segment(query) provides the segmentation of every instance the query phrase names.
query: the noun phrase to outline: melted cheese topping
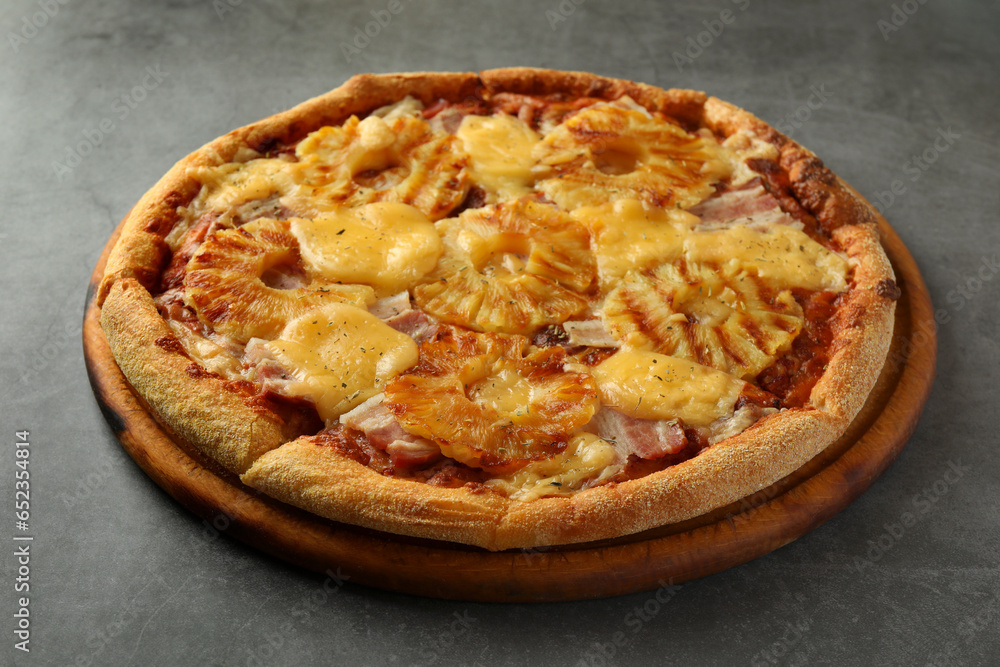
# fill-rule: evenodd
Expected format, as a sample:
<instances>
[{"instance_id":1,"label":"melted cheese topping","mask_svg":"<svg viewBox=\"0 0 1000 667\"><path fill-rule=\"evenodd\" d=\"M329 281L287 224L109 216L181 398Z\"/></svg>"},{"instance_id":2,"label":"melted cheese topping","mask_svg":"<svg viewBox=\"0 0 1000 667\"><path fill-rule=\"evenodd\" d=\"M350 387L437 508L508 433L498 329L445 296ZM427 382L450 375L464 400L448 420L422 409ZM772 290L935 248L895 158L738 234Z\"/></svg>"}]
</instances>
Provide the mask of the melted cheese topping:
<instances>
[{"instance_id":1,"label":"melted cheese topping","mask_svg":"<svg viewBox=\"0 0 1000 667\"><path fill-rule=\"evenodd\" d=\"M692 233L686 237L683 243L685 257L690 261L708 262L719 265L728 264L753 271L767 282L779 287L798 287L814 290L843 291L847 286L846 279L849 269L847 260L823 247L803 232L790 226L777 224L764 231L736 226L721 231Z\"/></svg>"},{"instance_id":2,"label":"melted cheese topping","mask_svg":"<svg viewBox=\"0 0 1000 667\"><path fill-rule=\"evenodd\" d=\"M498 196L501 200L516 198L530 194L534 178L532 172L532 148L541 139L530 127L516 118L502 114L493 116L468 115L463 119L457 133L471 159L471 172L474 180L488 192Z\"/></svg>"},{"instance_id":3,"label":"melted cheese topping","mask_svg":"<svg viewBox=\"0 0 1000 667\"><path fill-rule=\"evenodd\" d=\"M381 391L385 381L415 364L418 357L417 345L411 338L391 328L365 310L346 304L332 304L291 321L276 340L266 343L266 347L279 363L294 375L296 381L287 386L289 395L307 398L314 402L320 417L330 424L344 413Z\"/></svg>"},{"instance_id":4,"label":"melted cheese topping","mask_svg":"<svg viewBox=\"0 0 1000 667\"><path fill-rule=\"evenodd\" d=\"M290 228L299 243L301 255L308 269L326 279L338 282L367 284L374 287L379 296L387 296L410 288L434 268L442 251L442 243L434 226L424 214L412 206L398 203L373 203L353 209L339 209L310 219L296 218L291 221Z\"/></svg>"},{"instance_id":5,"label":"melted cheese topping","mask_svg":"<svg viewBox=\"0 0 1000 667\"><path fill-rule=\"evenodd\" d=\"M492 116L466 115L452 138L422 119L420 101L408 96L367 116L317 130L297 144L294 157L266 158L246 151L233 163L189 171L204 187L170 237L172 249L204 210L217 211L222 224L237 224L272 206L298 215L289 222L307 273L330 281L372 286L381 297L414 289L446 264L442 234L460 257L454 276L477 272L474 281L449 280L445 302L467 307L473 287L512 282L488 301L491 326L507 332L517 299L536 311L546 308L545 290L529 291L509 278L532 272L533 244L543 244L559 262L558 282L590 303L584 321L608 309L610 291L628 283L629 293L612 305L665 340L681 321L701 336L693 343L712 350L716 339L706 333L746 319L734 311L755 312L751 298L712 279L751 274L782 292L772 305L795 315L790 288L843 291L851 265L795 227L766 220L709 230L699 227L699 217L684 211L712 193L712 183L742 184L758 176L745 163L750 158L776 160L776 147L741 130L720 144L706 129L690 134L628 99L592 105L557 122L545 119L540 135L519 119L499 112ZM382 390L385 382L418 362L417 343L359 307L335 303L290 321L276 340L260 342L295 379L285 384L287 394L310 399L328 423ZM745 383L732 375L688 360L657 353L630 335L619 336L624 347L595 367L575 368L596 378L601 402L634 418L657 420L679 419L710 434L713 443L742 431L761 414L747 407L734 414L734 405ZM624 465L613 445L591 433L570 433L565 451L486 482L519 500L571 493L611 478ZM456 208L466 191L452 186L459 174L486 191L488 204L545 194L558 205L532 198L522 212L556 210L583 225L572 255L565 252L571 236L505 229L482 234L457 227L457 216L431 223ZM504 414L514 413L537 397L530 378L505 370L467 385L467 396ZM228 377L239 376L241 366L232 352L180 326L185 348L208 369ZM659 272L682 259L709 273L667 281ZM384 192L408 180L432 194L406 194L418 208L397 202ZM787 344L764 349L754 363L766 368ZM436 208L429 199L448 191L459 192L456 200ZM446 175L434 160L449 153L457 157ZM667 309L663 289L650 287L654 278L674 289ZM789 340L799 333L780 320ZM593 260L597 262L598 286L593 286ZM357 199L346 199L351 188L357 188Z\"/></svg>"},{"instance_id":6,"label":"melted cheese topping","mask_svg":"<svg viewBox=\"0 0 1000 667\"><path fill-rule=\"evenodd\" d=\"M626 349L619 351L594 368L592 372L597 382L602 403L633 417L656 420L678 418L692 426L707 426L717 419L730 416L744 382L728 374L693 362L643 350Z\"/></svg>"},{"instance_id":7,"label":"melted cheese topping","mask_svg":"<svg viewBox=\"0 0 1000 667\"><path fill-rule=\"evenodd\" d=\"M570 215L591 230L593 251L597 259L600 281L605 288L612 286L630 270L650 267L680 256L683 251L685 238L698 222L698 217L679 209L646 209L639 200L626 199L616 201L597 207L587 207L576 209Z\"/></svg>"},{"instance_id":8,"label":"melted cheese topping","mask_svg":"<svg viewBox=\"0 0 1000 667\"><path fill-rule=\"evenodd\" d=\"M273 199L279 197L294 187L289 161L281 159L260 158L244 163L231 163L215 167L200 167L189 170L189 174L203 184L203 188L194 204L197 209L224 212L231 211L251 202Z\"/></svg>"},{"instance_id":9,"label":"melted cheese topping","mask_svg":"<svg viewBox=\"0 0 1000 667\"><path fill-rule=\"evenodd\" d=\"M591 485L599 483L619 472L623 466L617 461L618 457L613 445L591 433L580 433L572 438L563 452L549 459L532 462L512 474L487 480L485 484L505 491L512 499L524 501L533 500L542 496L567 495L579 490L587 483Z\"/></svg>"}]
</instances>

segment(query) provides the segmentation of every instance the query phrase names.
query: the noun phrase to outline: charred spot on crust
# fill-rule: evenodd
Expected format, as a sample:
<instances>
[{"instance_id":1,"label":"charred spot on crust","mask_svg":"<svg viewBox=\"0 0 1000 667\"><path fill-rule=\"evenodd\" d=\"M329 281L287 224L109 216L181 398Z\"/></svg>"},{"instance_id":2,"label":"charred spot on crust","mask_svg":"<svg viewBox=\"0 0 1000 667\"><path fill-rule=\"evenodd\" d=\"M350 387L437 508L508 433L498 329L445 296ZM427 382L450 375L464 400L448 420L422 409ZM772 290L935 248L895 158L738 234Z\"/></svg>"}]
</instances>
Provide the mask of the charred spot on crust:
<instances>
[{"instance_id":1,"label":"charred spot on crust","mask_svg":"<svg viewBox=\"0 0 1000 667\"><path fill-rule=\"evenodd\" d=\"M174 189L158 202L158 213L150 217L142 230L163 238L170 232L180 216L177 211L178 207L185 206L190 203L191 195Z\"/></svg>"},{"instance_id":2,"label":"charred spot on crust","mask_svg":"<svg viewBox=\"0 0 1000 667\"><path fill-rule=\"evenodd\" d=\"M781 209L790 216L804 225L804 231L812 238L826 247L830 247L831 241L828 235L828 230L824 230L811 211L815 210L807 202L801 202L793 187L788 175L777 162L760 158L751 158L746 161L746 165L753 171L759 174L763 185L766 191L777 200Z\"/></svg>"},{"instance_id":3,"label":"charred spot on crust","mask_svg":"<svg viewBox=\"0 0 1000 667\"><path fill-rule=\"evenodd\" d=\"M209 371L196 362L192 362L187 366L185 370L188 375L194 379L211 378L220 378L220 376L215 373Z\"/></svg>"},{"instance_id":4,"label":"charred spot on crust","mask_svg":"<svg viewBox=\"0 0 1000 667\"><path fill-rule=\"evenodd\" d=\"M764 175L772 175L780 173L780 168L778 164L770 160L759 158L751 158L746 160L747 166L754 172Z\"/></svg>"},{"instance_id":5,"label":"charred spot on crust","mask_svg":"<svg viewBox=\"0 0 1000 667\"><path fill-rule=\"evenodd\" d=\"M169 352L181 354L186 354L183 347L178 339L173 334L168 334L158 338L153 342L156 346ZM191 374L189 369L188 371L189 375Z\"/></svg>"},{"instance_id":6,"label":"charred spot on crust","mask_svg":"<svg viewBox=\"0 0 1000 667\"><path fill-rule=\"evenodd\" d=\"M275 150L281 143L281 139L276 136L271 136L249 145L250 147L257 152L265 155Z\"/></svg>"},{"instance_id":7,"label":"charred spot on crust","mask_svg":"<svg viewBox=\"0 0 1000 667\"><path fill-rule=\"evenodd\" d=\"M883 279L878 282L875 287L876 294L891 301L895 301L899 299L902 293L901 290L895 281L891 279Z\"/></svg>"}]
</instances>

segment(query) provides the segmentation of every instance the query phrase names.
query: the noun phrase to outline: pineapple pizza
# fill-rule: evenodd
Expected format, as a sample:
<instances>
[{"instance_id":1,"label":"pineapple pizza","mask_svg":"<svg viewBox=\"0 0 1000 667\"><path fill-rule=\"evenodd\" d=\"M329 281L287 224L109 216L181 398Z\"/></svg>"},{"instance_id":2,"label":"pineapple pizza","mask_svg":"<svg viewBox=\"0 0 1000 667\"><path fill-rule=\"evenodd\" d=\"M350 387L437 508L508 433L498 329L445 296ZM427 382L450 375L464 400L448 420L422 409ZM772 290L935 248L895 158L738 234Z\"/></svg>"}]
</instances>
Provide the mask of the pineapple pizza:
<instances>
[{"instance_id":1,"label":"pineapple pizza","mask_svg":"<svg viewBox=\"0 0 1000 667\"><path fill-rule=\"evenodd\" d=\"M874 211L808 151L743 110L695 91L669 90L585 74L519 68L462 74L358 75L337 90L220 138L180 161L131 211L110 257L99 295L102 327L125 377L162 423L201 460L258 491L331 520L400 535L462 543L493 550L574 543L619 537L697 516L764 488L799 468L841 435L867 399L887 354L898 287L879 241Z\"/></svg>"}]
</instances>

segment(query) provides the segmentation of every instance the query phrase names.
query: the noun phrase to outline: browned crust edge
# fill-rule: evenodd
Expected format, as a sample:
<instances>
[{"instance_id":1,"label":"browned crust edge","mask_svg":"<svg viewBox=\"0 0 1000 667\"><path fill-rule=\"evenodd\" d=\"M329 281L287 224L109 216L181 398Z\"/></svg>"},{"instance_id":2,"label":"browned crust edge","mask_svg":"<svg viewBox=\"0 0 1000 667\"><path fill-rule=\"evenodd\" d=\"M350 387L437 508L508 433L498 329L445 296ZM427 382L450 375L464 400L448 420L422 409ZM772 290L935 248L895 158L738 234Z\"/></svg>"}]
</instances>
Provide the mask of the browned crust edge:
<instances>
[{"instance_id":1,"label":"browned crust edge","mask_svg":"<svg viewBox=\"0 0 1000 667\"><path fill-rule=\"evenodd\" d=\"M426 73L355 76L339 88L285 112L227 134L180 161L137 205L123 226L122 238L111 253L99 295L103 325L113 352L127 378L177 433L232 471L243 472L243 482L278 499L332 519L394 533L459 542L493 550L590 541L624 535L694 517L766 487L800 467L841 435L865 402L884 361L891 337L894 303L875 291L880 281L895 279L874 230L875 212L808 151L739 108L694 91L669 90L577 72L510 68L476 73ZM744 129L776 146L797 198L845 248L854 265L855 287L840 312L834 355L810 397L815 408L784 410L686 462L638 480L594 488L576 495L521 502L466 487L447 489L381 475L303 437L289 443L276 420L259 415L217 386L222 380L189 378L186 357L155 346L156 337L170 334L146 291L154 286L168 254L163 240L177 219L176 208L193 198L198 184L186 174L188 167L226 163L244 146L263 152L278 143L297 140L315 128L414 94L426 102L477 96L481 89L529 94L565 93L613 99L627 94L641 104L727 136Z\"/></svg>"},{"instance_id":2,"label":"browned crust edge","mask_svg":"<svg viewBox=\"0 0 1000 667\"><path fill-rule=\"evenodd\" d=\"M161 420L179 436L230 471L239 474L247 470L254 460L297 435L288 431L278 416L254 409L245 404L243 395L227 387L225 381L219 377L201 373L191 374L192 361L184 354L169 327L159 314L148 291L132 278L125 278L112 284L101 311L101 322L111 350L124 375L135 389L156 412Z\"/></svg>"}]
</instances>

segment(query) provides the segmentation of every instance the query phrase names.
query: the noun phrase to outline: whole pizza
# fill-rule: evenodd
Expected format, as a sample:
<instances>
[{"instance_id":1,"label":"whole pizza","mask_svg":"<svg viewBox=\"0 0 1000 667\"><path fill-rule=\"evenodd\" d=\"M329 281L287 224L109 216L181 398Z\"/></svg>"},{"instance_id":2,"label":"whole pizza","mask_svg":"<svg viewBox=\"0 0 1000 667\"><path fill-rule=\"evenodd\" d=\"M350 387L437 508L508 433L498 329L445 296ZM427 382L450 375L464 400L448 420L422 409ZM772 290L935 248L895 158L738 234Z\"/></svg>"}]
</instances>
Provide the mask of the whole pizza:
<instances>
[{"instance_id":1,"label":"whole pizza","mask_svg":"<svg viewBox=\"0 0 1000 667\"><path fill-rule=\"evenodd\" d=\"M575 543L619 537L701 515L758 491L799 468L841 435L867 399L887 355L899 290L878 238L875 212L813 154L740 108L691 90L669 90L581 73L516 68L470 73L427 73L356 76L334 91L215 140L183 159L131 210L109 259L99 295L102 325L115 358L134 390L171 434L209 465L274 498L332 520L388 533L462 543L495 550Z\"/></svg>"}]
</instances>

